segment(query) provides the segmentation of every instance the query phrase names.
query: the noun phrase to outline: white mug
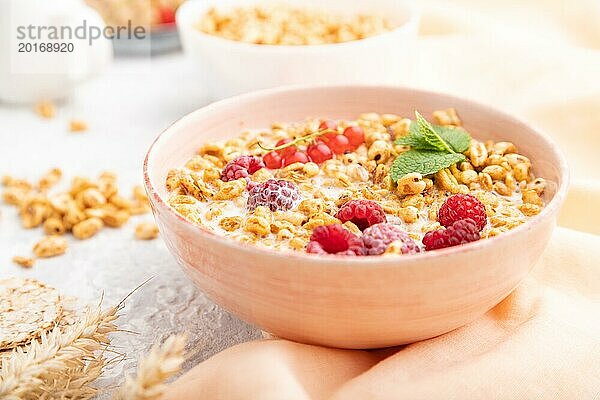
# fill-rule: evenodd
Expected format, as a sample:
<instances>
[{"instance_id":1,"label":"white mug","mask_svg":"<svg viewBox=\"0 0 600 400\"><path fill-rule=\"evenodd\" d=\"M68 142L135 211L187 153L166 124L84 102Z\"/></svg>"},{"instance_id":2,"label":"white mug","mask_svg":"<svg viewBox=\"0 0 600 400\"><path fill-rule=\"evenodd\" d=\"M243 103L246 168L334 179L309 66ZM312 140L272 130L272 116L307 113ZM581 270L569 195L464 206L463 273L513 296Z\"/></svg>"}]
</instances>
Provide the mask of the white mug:
<instances>
[{"instance_id":1,"label":"white mug","mask_svg":"<svg viewBox=\"0 0 600 400\"><path fill-rule=\"evenodd\" d=\"M43 100L54 100L67 97L77 85L98 74L108 66L112 59L112 47L109 39L103 36L96 38L95 34L105 26L99 14L80 0L0 0L0 102L13 103L31 103ZM90 35L90 29L94 29L94 35Z\"/></svg>"}]
</instances>

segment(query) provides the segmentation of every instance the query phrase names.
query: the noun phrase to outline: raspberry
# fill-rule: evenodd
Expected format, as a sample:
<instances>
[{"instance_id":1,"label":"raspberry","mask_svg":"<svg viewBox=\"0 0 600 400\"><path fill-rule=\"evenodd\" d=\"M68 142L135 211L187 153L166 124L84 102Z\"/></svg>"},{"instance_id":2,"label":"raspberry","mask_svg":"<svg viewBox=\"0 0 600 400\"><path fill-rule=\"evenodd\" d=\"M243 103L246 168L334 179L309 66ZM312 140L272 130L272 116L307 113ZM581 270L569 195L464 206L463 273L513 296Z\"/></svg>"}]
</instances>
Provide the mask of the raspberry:
<instances>
[{"instance_id":1,"label":"raspberry","mask_svg":"<svg viewBox=\"0 0 600 400\"><path fill-rule=\"evenodd\" d=\"M398 226L386 223L380 223L367 228L363 233L363 240L366 252L370 255L376 255L383 254L387 248L389 244L395 241L400 241L402 245L401 249L403 254L412 254L420 252L420 250L416 243L409 237L409 235L400 228Z\"/></svg>"},{"instance_id":2,"label":"raspberry","mask_svg":"<svg viewBox=\"0 0 600 400\"><path fill-rule=\"evenodd\" d=\"M354 255L364 255L365 251L362 239L346 229L340 224L335 224L324 226L318 226L314 229L306 249L307 253L320 254Z\"/></svg>"},{"instance_id":3,"label":"raspberry","mask_svg":"<svg viewBox=\"0 0 600 400\"><path fill-rule=\"evenodd\" d=\"M368 200L350 200L343 205L337 213L336 216L341 222L352 221L360 230L364 230L370 226L378 223L387 222L385 214L381 206L376 202Z\"/></svg>"},{"instance_id":4,"label":"raspberry","mask_svg":"<svg viewBox=\"0 0 600 400\"><path fill-rule=\"evenodd\" d=\"M487 223L487 219L486 210L484 204L475 197L471 195L461 194L457 194L452 196L448 197L440 209L438 215L438 219L441 225L448 227L452 225L456 221L468 218L472 219L476 224L479 232L483 229Z\"/></svg>"},{"instance_id":5,"label":"raspberry","mask_svg":"<svg viewBox=\"0 0 600 400\"><path fill-rule=\"evenodd\" d=\"M300 194L296 185L289 181L283 180L269 179L263 183L257 184L250 189L247 204L247 208L252 211L259 206L263 206L268 207L271 211L282 210L284 211L293 208L300 198Z\"/></svg>"},{"instance_id":6,"label":"raspberry","mask_svg":"<svg viewBox=\"0 0 600 400\"><path fill-rule=\"evenodd\" d=\"M260 184L256 182L247 177L245 178L247 182L246 189L246 191L251 192L254 187L259 185Z\"/></svg>"},{"instance_id":7,"label":"raspberry","mask_svg":"<svg viewBox=\"0 0 600 400\"><path fill-rule=\"evenodd\" d=\"M231 161L224 168L221 175L221 180L226 182L229 181L247 177L249 175L254 173L265 166L264 162L258 157L246 155L242 155Z\"/></svg>"},{"instance_id":8,"label":"raspberry","mask_svg":"<svg viewBox=\"0 0 600 400\"><path fill-rule=\"evenodd\" d=\"M480 236L477 224L474 220L468 218L466 219L458 220L448 227L429 232L425 235L422 241L425 246L426 250L432 250L454 246L479 240Z\"/></svg>"}]
</instances>

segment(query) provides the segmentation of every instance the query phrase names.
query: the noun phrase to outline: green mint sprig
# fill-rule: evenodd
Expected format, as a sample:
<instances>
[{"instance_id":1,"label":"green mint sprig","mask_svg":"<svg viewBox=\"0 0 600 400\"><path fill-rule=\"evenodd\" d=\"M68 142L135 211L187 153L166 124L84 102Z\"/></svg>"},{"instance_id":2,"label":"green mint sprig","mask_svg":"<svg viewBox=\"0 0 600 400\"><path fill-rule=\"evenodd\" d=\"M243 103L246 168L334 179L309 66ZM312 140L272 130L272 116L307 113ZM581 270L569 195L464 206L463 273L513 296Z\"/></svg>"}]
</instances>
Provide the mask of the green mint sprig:
<instances>
[{"instance_id":1,"label":"green mint sprig","mask_svg":"<svg viewBox=\"0 0 600 400\"><path fill-rule=\"evenodd\" d=\"M423 175L428 175L433 174L458 162L465 161L465 156L458 153L447 153L429 150L410 150L399 155L394 162L391 168L391 176L394 182L398 181L403 176L410 173L417 172Z\"/></svg>"},{"instance_id":2,"label":"green mint sprig","mask_svg":"<svg viewBox=\"0 0 600 400\"><path fill-rule=\"evenodd\" d=\"M435 130L433 126L426 120L422 116L418 111L415 111L416 121L418 129L420 136L424 141L432 147L432 150L436 150L450 153L454 153L454 151L440 136Z\"/></svg>"},{"instance_id":3,"label":"green mint sprig","mask_svg":"<svg viewBox=\"0 0 600 400\"><path fill-rule=\"evenodd\" d=\"M471 137L464 129L460 128L432 125L415 110L416 120L411 123L408 135L396 140L396 144L409 146L411 149L399 155L391 166L390 172L392 180L396 182L406 174L416 172L422 175L430 175L466 159L462 153L469 148Z\"/></svg>"}]
</instances>

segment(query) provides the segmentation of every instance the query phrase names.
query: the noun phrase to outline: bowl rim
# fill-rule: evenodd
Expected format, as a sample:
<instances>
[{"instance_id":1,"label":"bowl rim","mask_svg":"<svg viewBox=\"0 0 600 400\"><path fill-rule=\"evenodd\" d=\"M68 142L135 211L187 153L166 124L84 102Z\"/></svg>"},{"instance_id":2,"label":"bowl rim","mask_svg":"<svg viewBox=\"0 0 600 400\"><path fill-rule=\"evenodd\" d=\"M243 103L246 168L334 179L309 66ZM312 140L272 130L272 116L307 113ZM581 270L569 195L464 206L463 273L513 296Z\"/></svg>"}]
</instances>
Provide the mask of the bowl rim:
<instances>
[{"instance_id":1,"label":"bowl rim","mask_svg":"<svg viewBox=\"0 0 600 400\"><path fill-rule=\"evenodd\" d=\"M259 44L229 39L218 36L205 33L195 28L189 15L190 20L185 23L182 21L187 20L188 9L202 8L204 10L214 5L213 2L205 0L188 0L179 7L176 12L176 24L179 31L181 32L189 30L194 32L197 37L218 46L230 46L234 48L270 52L276 52L280 51L285 52L298 51L307 53L313 51L332 50L332 47L341 48L360 45L364 43L369 44L373 41L381 38L385 39L391 36L401 33L410 33L412 29L416 33L420 19L420 9L411 0L396 0L396 2L402 5L407 11L407 18L399 25L388 31L361 39L353 40L344 42L308 45L291 45ZM196 19L200 21L200 15Z\"/></svg>"},{"instance_id":2,"label":"bowl rim","mask_svg":"<svg viewBox=\"0 0 600 400\"><path fill-rule=\"evenodd\" d=\"M530 230L545 219L557 214L566 197L570 179L569 168L563 152L551 137L532 124L488 105L466 98L445 93L405 86L368 85L359 84L355 85L295 85L255 91L231 97L211 103L181 117L160 132L149 147L143 162L143 181L151 203L157 208L164 210L196 234L221 243L233 251L241 251L260 256L271 256L286 261L294 260L302 262L305 266L323 263L348 267L392 266L397 267L421 260L425 261L434 257L443 257L482 250ZM186 120L193 119L196 114L214 111L234 103L238 105L248 102L256 102L268 97L285 95L293 92L328 91L341 89L368 90L387 90L416 92L422 95L444 97L449 101L465 102L497 116L511 120L526 127L537 139L547 143L558 162L559 180L556 191L550 202L546 204L540 213L515 228L494 237L457 246L395 257L342 256L332 254L318 255L294 251L282 251L241 242L220 235L188 220L174 210L158 192L150 178L149 167L153 153L161 142L177 136L175 127Z\"/></svg>"}]
</instances>

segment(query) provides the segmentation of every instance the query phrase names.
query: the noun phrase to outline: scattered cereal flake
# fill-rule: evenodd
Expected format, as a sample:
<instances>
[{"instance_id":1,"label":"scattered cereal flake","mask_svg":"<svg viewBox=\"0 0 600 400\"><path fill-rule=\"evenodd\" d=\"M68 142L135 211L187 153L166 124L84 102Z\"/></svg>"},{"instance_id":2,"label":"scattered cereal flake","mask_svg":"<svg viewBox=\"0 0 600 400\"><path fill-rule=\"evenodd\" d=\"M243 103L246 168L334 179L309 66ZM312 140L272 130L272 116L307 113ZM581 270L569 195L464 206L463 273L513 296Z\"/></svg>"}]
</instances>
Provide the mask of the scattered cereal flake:
<instances>
[{"instance_id":1,"label":"scattered cereal flake","mask_svg":"<svg viewBox=\"0 0 600 400\"><path fill-rule=\"evenodd\" d=\"M2 194L2 198L5 203L10 205L19 206L22 204L28 191L22 189L17 187L7 187Z\"/></svg>"},{"instance_id":2,"label":"scattered cereal flake","mask_svg":"<svg viewBox=\"0 0 600 400\"><path fill-rule=\"evenodd\" d=\"M119 189L116 182L116 174L104 171L97 180L76 176L67 190L56 193L49 190L57 184L63 175L60 169L54 168L43 175L35 185L27 181L7 175L0 177L0 182L4 187L1 197L4 202L18 208L22 224L26 228L42 226L47 236L34 245L34 253L39 257L50 257L63 254L68 246L66 240L57 236L70 232L78 239L86 239L94 235L104 226L119 227L126 223L131 216L147 213L150 209L149 201L141 186L134 187L132 200L119 196ZM17 264L25 266L31 263L22 256L13 260Z\"/></svg>"},{"instance_id":3,"label":"scattered cereal flake","mask_svg":"<svg viewBox=\"0 0 600 400\"><path fill-rule=\"evenodd\" d=\"M65 226L61 219L57 217L51 217L46 219L43 225L44 232L48 235L63 235L66 230Z\"/></svg>"},{"instance_id":4,"label":"scattered cereal flake","mask_svg":"<svg viewBox=\"0 0 600 400\"><path fill-rule=\"evenodd\" d=\"M95 217L91 217L73 226L72 230L73 236L81 240L90 238L95 235L103 228L104 224L101 218Z\"/></svg>"},{"instance_id":5,"label":"scattered cereal flake","mask_svg":"<svg viewBox=\"0 0 600 400\"><path fill-rule=\"evenodd\" d=\"M434 111L432 115L434 122L439 125L446 125L461 126L462 122L458 116L456 110L453 108L449 108L447 109Z\"/></svg>"},{"instance_id":6,"label":"scattered cereal flake","mask_svg":"<svg viewBox=\"0 0 600 400\"><path fill-rule=\"evenodd\" d=\"M133 187L133 196L136 200L140 202L140 203L147 204L149 203L149 200L145 191L143 187L139 185L137 185Z\"/></svg>"},{"instance_id":7,"label":"scattered cereal flake","mask_svg":"<svg viewBox=\"0 0 600 400\"><path fill-rule=\"evenodd\" d=\"M4 186L11 186L15 179L12 176L8 175L3 175L1 179L0 178L0 183Z\"/></svg>"},{"instance_id":8,"label":"scattered cereal flake","mask_svg":"<svg viewBox=\"0 0 600 400\"><path fill-rule=\"evenodd\" d=\"M54 103L53 103L49 101L43 101L36 104L35 110L38 115L44 118L49 119L53 118L55 115L56 110L55 107Z\"/></svg>"},{"instance_id":9,"label":"scattered cereal flake","mask_svg":"<svg viewBox=\"0 0 600 400\"><path fill-rule=\"evenodd\" d=\"M144 222L137 225L135 229L135 234L138 239L145 240L152 240L158 237L159 232L158 228L155 223L149 222Z\"/></svg>"},{"instance_id":10,"label":"scattered cereal flake","mask_svg":"<svg viewBox=\"0 0 600 400\"><path fill-rule=\"evenodd\" d=\"M61 297L56 289L48 287L43 283L34 279L11 278L0 281L0 349L9 349L29 342L38 337L44 332L52 328L61 318L63 310Z\"/></svg>"},{"instance_id":11,"label":"scattered cereal flake","mask_svg":"<svg viewBox=\"0 0 600 400\"><path fill-rule=\"evenodd\" d=\"M124 210L110 210L112 211L107 211L103 218L103 223L110 227L115 228L120 227L126 223L129 219L130 215L131 214Z\"/></svg>"},{"instance_id":12,"label":"scattered cereal flake","mask_svg":"<svg viewBox=\"0 0 600 400\"><path fill-rule=\"evenodd\" d=\"M38 257L45 258L52 257L64 254L68 247L67 240L60 236L52 235L50 236L46 236L39 241L34 245L33 250L34 254Z\"/></svg>"},{"instance_id":13,"label":"scattered cereal flake","mask_svg":"<svg viewBox=\"0 0 600 400\"><path fill-rule=\"evenodd\" d=\"M16 264L20 265L22 267L26 268L30 268L34 265L35 259L30 257L18 256L13 256L12 261Z\"/></svg>"},{"instance_id":14,"label":"scattered cereal flake","mask_svg":"<svg viewBox=\"0 0 600 400\"><path fill-rule=\"evenodd\" d=\"M40 190L45 190L50 188L58 182L62 176L62 171L58 168L53 168L41 177L38 182L38 186Z\"/></svg>"},{"instance_id":15,"label":"scattered cereal flake","mask_svg":"<svg viewBox=\"0 0 600 400\"><path fill-rule=\"evenodd\" d=\"M69 130L74 133L87 131L88 130L88 126L86 122L81 120L74 119L69 122Z\"/></svg>"}]
</instances>

